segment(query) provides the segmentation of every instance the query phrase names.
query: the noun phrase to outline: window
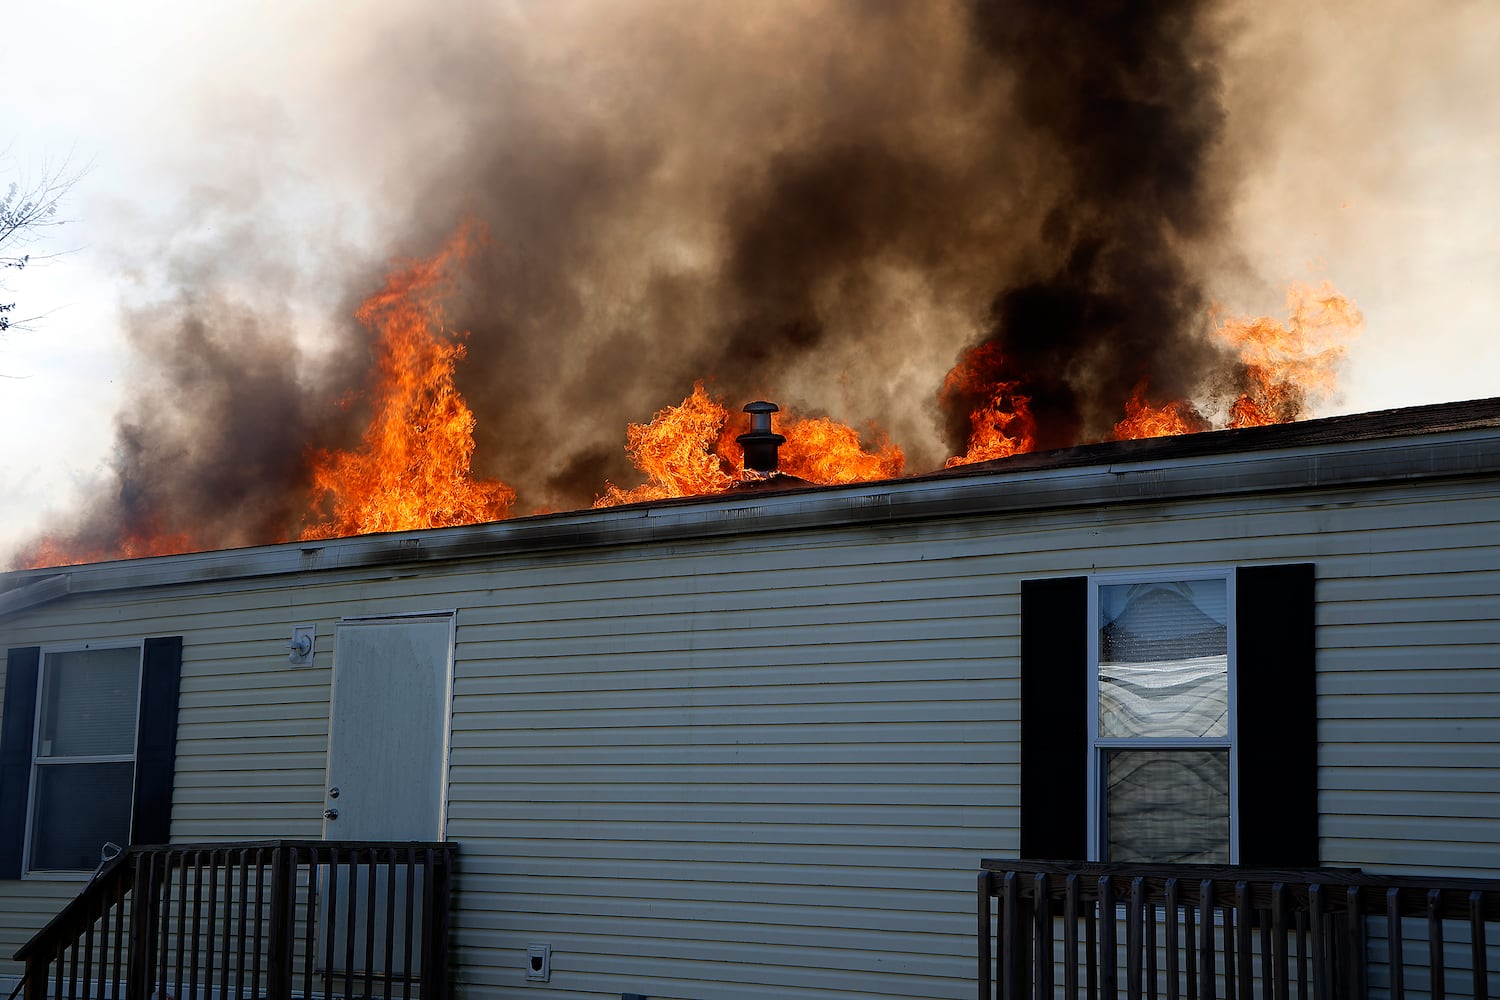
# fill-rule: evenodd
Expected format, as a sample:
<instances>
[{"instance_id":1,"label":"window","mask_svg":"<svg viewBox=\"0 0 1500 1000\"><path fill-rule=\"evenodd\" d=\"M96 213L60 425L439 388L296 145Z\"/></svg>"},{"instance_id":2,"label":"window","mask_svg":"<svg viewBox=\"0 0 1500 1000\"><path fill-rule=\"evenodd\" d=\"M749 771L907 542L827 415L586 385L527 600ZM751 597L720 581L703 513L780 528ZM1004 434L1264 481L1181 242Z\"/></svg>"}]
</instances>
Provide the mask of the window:
<instances>
[{"instance_id":1,"label":"window","mask_svg":"<svg viewBox=\"0 0 1500 1000\"><path fill-rule=\"evenodd\" d=\"M141 671L141 646L47 652L42 657L32 776L32 796L26 864L29 871L91 871L99 862L101 846L110 841L121 846L129 842Z\"/></svg>"},{"instance_id":2,"label":"window","mask_svg":"<svg viewBox=\"0 0 1500 1000\"><path fill-rule=\"evenodd\" d=\"M15 879L26 873L88 873L97 866L103 844L155 844L169 841L182 644L181 637L162 637L127 645L96 645L70 649L12 648L7 652L0 734L0 878Z\"/></svg>"},{"instance_id":3,"label":"window","mask_svg":"<svg viewBox=\"0 0 1500 1000\"><path fill-rule=\"evenodd\" d=\"M1150 580L1091 579L1091 608L1089 721L1090 853L1094 859L1124 862L1191 862L1225 864L1233 861L1233 744L1231 635L1232 576L1221 574L1211 578Z\"/></svg>"},{"instance_id":4,"label":"window","mask_svg":"<svg viewBox=\"0 0 1500 1000\"><path fill-rule=\"evenodd\" d=\"M1227 862L1260 866L1311 867L1318 859L1315 580L1312 564L1249 566L1218 573L1048 578L1021 582L1020 855L1026 859Z\"/></svg>"}]
</instances>

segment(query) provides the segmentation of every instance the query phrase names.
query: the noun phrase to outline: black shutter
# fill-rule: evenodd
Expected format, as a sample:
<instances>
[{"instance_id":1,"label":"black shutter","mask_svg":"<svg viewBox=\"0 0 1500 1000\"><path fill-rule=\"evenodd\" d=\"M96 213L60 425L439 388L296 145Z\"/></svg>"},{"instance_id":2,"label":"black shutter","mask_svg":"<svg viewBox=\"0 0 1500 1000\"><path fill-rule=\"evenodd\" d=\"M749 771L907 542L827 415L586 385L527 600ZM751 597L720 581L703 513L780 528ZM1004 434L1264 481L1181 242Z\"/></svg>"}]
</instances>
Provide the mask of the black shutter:
<instances>
[{"instance_id":1,"label":"black shutter","mask_svg":"<svg viewBox=\"0 0 1500 1000\"><path fill-rule=\"evenodd\" d=\"M1239 568L1236 579L1239 861L1246 866L1309 867L1318 865L1317 745L1315 690L1315 634L1314 567L1311 563Z\"/></svg>"},{"instance_id":2,"label":"black shutter","mask_svg":"<svg viewBox=\"0 0 1500 1000\"><path fill-rule=\"evenodd\" d=\"M30 782L35 709L40 660L40 647L21 647L8 650L4 697L3 720L0 724L0 880L21 878Z\"/></svg>"},{"instance_id":3,"label":"black shutter","mask_svg":"<svg viewBox=\"0 0 1500 1000\"><path fill-rule=\"evenodd\" d=\"M1021 592L1021 825L1020 852L1023 859L1087 859L1087 791L1088 589L1087 577L1022 581Z\"/></svg>"},{"instance_id":4,"label":"black shutter","mask_svg":"<svg viewBox=\"0 0 1500 1000\"><path fill-rule=\"evenodd\" d=\"M181 636L145 639L131 832L131 844L164 844L169 842L181 665L182 640Z\"/></svg>"}]
</instances>

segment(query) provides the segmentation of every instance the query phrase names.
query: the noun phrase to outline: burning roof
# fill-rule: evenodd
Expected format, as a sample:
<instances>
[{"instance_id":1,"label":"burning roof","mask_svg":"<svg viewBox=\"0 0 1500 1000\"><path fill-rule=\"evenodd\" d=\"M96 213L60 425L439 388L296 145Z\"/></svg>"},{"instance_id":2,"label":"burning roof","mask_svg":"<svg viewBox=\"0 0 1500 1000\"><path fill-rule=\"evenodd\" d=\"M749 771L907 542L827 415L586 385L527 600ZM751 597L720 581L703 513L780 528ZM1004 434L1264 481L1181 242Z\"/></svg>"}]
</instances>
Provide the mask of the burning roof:
<instances>
[{"instance_id":1,"label":"burning roof","mask_svg":"<svg viewBox=\"0 0 1500 1000\"><path fill-rule=\"evenodd\" d=\"M391 65L392 102L416 79L444 80L442 111L460 138L409 178L410 221L390 241L411 255L378 276L355 266L338 270L351 321L338 326L338 345L315 356L284 328L287 311L229 292L205 259L174 261L181 295L133 311L135 339L151 369L120 416L113 472L84 511L19 554L34 565L474 523L525 514L716 493L737 480L745 400L771 397L783 405L781 470L816 484L859 482L1094 442L1300 419L1330 396L1338 363L1361 324L1356 308L1329 285L1294 286L1286 319L1216 317L1203 262L1217 252L1246 163L1223 149L1227 110L1215 65L1230 37L1206 0L1143 5L1020 3L782 5L726 18L724 5L585 7L533 12L536 19L594 17L587 34L610 39L589 57L539 68L539 38L454 23L440 66ZM425 57L399 45L397 62Z\"/></svg>"}]
</instances>

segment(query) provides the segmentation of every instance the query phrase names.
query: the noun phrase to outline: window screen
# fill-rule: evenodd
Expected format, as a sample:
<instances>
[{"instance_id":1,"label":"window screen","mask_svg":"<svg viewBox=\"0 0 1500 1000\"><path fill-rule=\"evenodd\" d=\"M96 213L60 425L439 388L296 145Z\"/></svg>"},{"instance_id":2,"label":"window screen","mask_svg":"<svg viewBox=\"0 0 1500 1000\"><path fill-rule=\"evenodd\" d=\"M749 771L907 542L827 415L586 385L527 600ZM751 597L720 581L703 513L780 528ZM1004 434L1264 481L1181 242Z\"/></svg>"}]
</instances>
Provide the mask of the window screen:
<instances>
[{"instance_id":1,"label":"window screen","mask_svg":"<svg viewBox=\"0 0 1500 1000\"><path fill-rule=\"evenodd\" d=\"M90 871L98 865L104 843L129 843L134 776L141 663L140 647L48 653L43 660L35 750L28 867L34 871Z\"/></svg>"}]
</instances>

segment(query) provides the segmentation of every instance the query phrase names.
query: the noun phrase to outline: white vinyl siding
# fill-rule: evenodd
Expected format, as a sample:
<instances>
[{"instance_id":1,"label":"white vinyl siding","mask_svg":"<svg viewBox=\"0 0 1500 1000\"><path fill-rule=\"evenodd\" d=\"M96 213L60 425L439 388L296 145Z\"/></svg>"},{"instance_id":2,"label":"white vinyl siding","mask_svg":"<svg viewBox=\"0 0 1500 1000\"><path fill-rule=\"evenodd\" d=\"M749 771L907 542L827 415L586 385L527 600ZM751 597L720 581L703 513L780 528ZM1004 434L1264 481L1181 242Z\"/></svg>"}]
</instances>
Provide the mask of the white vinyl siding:
<instances>
[{"instance_id":1,"label":"white vinyl siding","mask_svg":"<svg viewBox=\"0 0 1500 1000\"><path fill-rule=\"evenodd\" d=\"M1500 614L1500 486L1477 481L1117 506L636 546L379 570L327 570L297 577L187 585L62 599L0 621L3 647L183 634L183 674L172 836L175 841L321 836L333 623L344 616L458 609L448 836L461 844L454 938L463 998L522 997L525 945L544 941L554 948L550 996L580 1000L632 993L681 998L965 998L972 995L974 876L979 858L1014 856L1019 846L1019 585L1022 578L1203 569L1266 562L1316 563L1321 850L1324 863L1412 873L1500 875ZM77 886L0 882L0 953L9 955ZM310 621L319 629L313 666L287 664L290 626Z\"/></svg>"}]
</instances>

